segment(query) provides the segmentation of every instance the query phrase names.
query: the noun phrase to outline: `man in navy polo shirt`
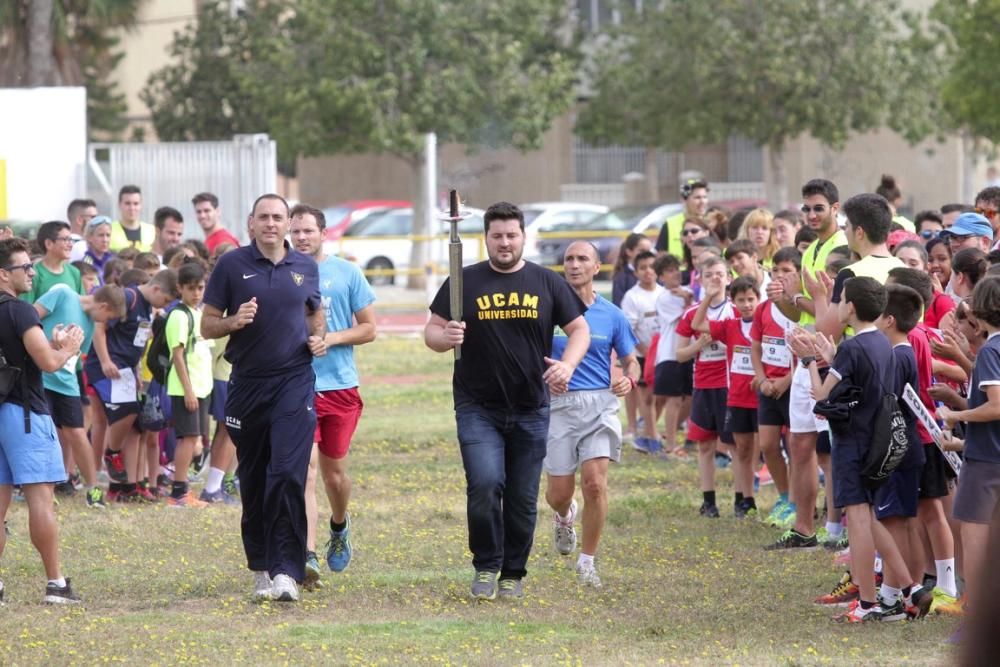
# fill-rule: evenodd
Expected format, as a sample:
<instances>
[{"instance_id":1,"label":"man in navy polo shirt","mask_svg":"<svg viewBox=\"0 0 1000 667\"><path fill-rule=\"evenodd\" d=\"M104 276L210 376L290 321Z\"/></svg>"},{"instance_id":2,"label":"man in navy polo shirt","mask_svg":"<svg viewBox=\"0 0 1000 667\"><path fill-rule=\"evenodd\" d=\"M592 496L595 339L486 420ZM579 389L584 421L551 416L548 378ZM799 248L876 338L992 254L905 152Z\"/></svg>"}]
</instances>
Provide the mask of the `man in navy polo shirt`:
<instances>
[{"instance_id":1,"label":"man in navy polo shirt","mask_svg":"<svg viewBox=\"0 0 1000 667\"><path fill-rule=\"evenodd\" d=\"M201 333L206 339L230 336L225 357L233 365L226 408L226 426L236 446L243 507L241 530L248 566L255 573L255 596L259 599L298 601L298 585L304 578L307 526L304 499L304 489L315 427L313 355L324 355L325 318L321 306L317 265L310 257L294 251L285 240L289 224L289 207L282 197L267 193L256 199L248 222L254 242L221 256L206 287Z\"/></svg>"}]
</instances>

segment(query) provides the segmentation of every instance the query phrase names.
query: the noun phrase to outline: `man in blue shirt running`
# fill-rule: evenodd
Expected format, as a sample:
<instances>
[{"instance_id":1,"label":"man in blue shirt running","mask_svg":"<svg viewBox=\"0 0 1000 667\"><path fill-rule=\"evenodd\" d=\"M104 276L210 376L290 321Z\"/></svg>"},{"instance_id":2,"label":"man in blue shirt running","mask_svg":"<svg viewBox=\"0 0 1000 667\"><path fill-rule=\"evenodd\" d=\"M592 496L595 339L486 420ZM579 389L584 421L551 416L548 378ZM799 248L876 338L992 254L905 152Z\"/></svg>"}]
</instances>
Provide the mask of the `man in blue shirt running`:
<instances>
[{"instance_id":1,"label":"man in blue shirt running","mask_svg":"<svg viewBox=\"0 0 1000 667\"><path fill-rule=\"evenodd\" d=\"M224 357L233 364L224 422L236 446L243 507L241 531L249 569L255 573L255 598L292 602L299 600L298 584L304 579L307 528L304 491L315 426L313 357L325 354L325 319L320 300L318 267L312 259L293 250L285 239L289 224L289 207L283 198L269 193L256 199L248 222L254 241L220 257L205 291L201 333L206 338L230 337Z\"/></svg>"},{"instance_id":2,"label":"man in blue shirt running","mask_svg":"<svg viewBox=\"0 0 1000 667\"><path fill-rule=\"evenodd\" d=\"M596 248L588 242L576 241L567 248L564 259L565 277L587 308L584 317L590 328L590 346L569 383L568 392L552 395L546 457L543 465L547 475L546 501L554 511L554 533L556 550L567 556L575 549L577 539L574 524L577 508L574 496L576 471L580 469L584 503L582 518L583 533L581 550L576 567L579 581L584 586L602 587L594 559L607 513L607 477L609 461L620 460L622 437L618 398L627 394L634 388L641 372L635 353L637 339L622 311L594 291L593 280L601 268ZM561 359L568 338L558 329L553 339L552 359ZM621 361L624 375L612 382L612 350Z\"/></svg>"},{"instance_id":3,"label":"man in blue shirt running","mask_svg":"<svg viewBox=\"0 0 1000 667\"><path fill-rule=\"evenodd\" d=\"M351 481L347 473L347 454L364 405L358 391L359 379L354 359L354 346L372 342L376 337L375 294L357 265L335 256L326 256L323 251L323 240L326 223L323 211L300 203L291 210L290 236L296 250L314 258L318 264L322 309L326 317L325 355L313 358L313 369L316 375L315 407L317 424L306 492L307 519L309 523L306 560L306 587L318 585L320 572L315 550L318 511L316 506L315 473L318 461L331 509L330 535L326 556L327 564L333 572L341 572L349 565L352 554L350 538L350 519L347 508L351 490Z\"/></svg>"}]
</instances>

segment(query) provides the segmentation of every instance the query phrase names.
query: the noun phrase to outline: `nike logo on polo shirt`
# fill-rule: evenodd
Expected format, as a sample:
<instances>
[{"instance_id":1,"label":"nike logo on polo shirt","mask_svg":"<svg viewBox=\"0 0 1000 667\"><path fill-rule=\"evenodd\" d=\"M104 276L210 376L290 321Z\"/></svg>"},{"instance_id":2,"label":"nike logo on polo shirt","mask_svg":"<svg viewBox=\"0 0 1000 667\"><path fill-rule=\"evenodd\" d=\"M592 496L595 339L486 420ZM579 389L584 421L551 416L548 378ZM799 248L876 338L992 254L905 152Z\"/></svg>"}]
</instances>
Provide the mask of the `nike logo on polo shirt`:
<instances>
[{"instance_id":1,"label":"nike logo on polo shirt","mask_svg":"<svg viewBox=\"0 0 1000 667\"><path fill-rule=\"evenodd\" d=\"M243 276L242 276L244 280L248 279L257 275L258 274L243 274Z\"/></svg>"}]
</instances>

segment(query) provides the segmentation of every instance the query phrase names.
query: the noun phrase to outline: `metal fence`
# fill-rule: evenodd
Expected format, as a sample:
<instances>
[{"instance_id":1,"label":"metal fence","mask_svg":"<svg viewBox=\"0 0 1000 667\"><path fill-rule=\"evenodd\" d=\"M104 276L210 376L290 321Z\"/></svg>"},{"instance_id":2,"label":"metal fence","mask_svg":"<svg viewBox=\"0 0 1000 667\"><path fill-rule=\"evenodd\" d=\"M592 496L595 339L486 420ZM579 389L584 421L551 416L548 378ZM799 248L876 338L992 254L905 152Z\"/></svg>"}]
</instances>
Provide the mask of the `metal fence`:
<instances>
[{"instance_id":1,"label":"metal fence","mask_svg":"<svg viewBox=\"0 0 1000 667\"><path fill-rule=\"evenodd\" d=\"M211 192L219 198L224 225L242 240L247 241L246 220L253 201L261 194L276 191L276 145L266 134L236 135L232 141L202 142L169 142L154 144L122 143L93 143L88 146L88 186L101 211L117 217L117 193L121 186L131 184L139 186L143 194L143 219L152 223L153 212L160 206L173 206L185 216L185 237L201 238L202 233L196 222L191 197L198 192Z\"/></svg>"}]
</instances>

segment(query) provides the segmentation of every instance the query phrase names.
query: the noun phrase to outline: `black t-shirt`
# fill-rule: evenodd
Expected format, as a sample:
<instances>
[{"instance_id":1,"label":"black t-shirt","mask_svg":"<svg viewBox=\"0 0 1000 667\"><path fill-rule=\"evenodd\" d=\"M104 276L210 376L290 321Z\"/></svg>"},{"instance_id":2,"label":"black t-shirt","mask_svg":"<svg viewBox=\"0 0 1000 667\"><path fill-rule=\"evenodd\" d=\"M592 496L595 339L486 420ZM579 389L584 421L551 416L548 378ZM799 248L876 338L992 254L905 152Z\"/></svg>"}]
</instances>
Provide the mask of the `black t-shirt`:
<instances>
[{"instance_id":1,"label":"black t-shirt","mask_svg":"<svg viewBox=\"0 0 1000 667\"><path fill-rule=\"evenodd\" d=\"M554 272L531 263L512 273L494 271L487 260L463 269L463 317L466 327L461 359L455 362L453 381L455 406L474 403L497 409L526 410L536 409L548 405L548 390L541 377L547 367L543 357L551 355L554 326L564 326L584 313L586 308L564 279ZM450 282L446 279L430 306L431 312L447 320L452 320L449 294Z\"/></svg>"},{"instance_id":2,"label":"black t-shirt","mask_svg":"<svg viewBox=\"0 0 1000 667\"><path fill-rule=\"evenodd\" d=\"M141 225L134 229L130 229L122 225L127 240L131 242L141 242L141 238L142 230Z\"/></svg>"},{"instance_id":3,"label":"black t-shirt","mask_svg":"<svg viewBox=\"0 0 1000 667\"><path fill-rule=\"evenodd\" d=\"M29 410L37 414L49 414L48 407L43 388L41 371L24 348L23 335L33 327L41 327L41 323L34 306L26 302L14 299L0 305L0 346L9 365L22 369L23 377L17 381L6 401L24 407L25 398L22 386L26 391Z\"/></svg>"},{"instance_id":4,"label":"black t-shirt","mask_svg":"<svg viewBox=\"0 0 1000 667\"><path fill-rule=\"evenodd\" d=\"M915 391L919 391L919 387L916 358L912 347L906 343L893 346L893 353L895 364L895 375L893 393L898 397L902 397L906 384L910 384ZM917 430L917 421L915 415L904 403L900 402L900 408L907 426L907 434L909 445L906 455L900 465L900 469L907 469L924 466L925 460L925 455L922 443Z\"/></svg>"}]
</instances>

